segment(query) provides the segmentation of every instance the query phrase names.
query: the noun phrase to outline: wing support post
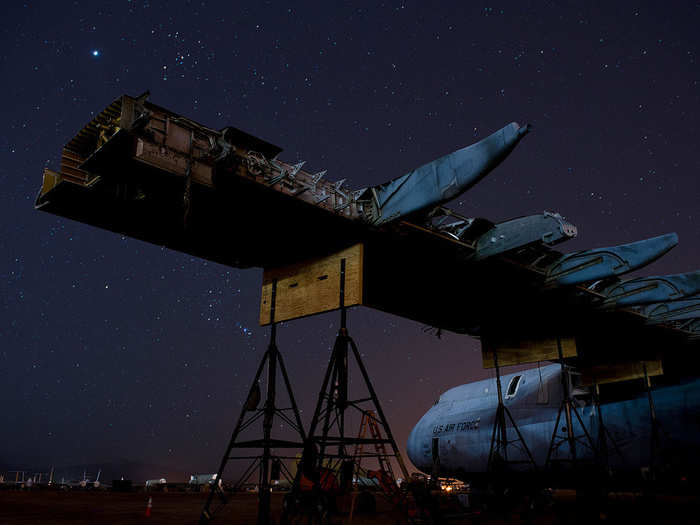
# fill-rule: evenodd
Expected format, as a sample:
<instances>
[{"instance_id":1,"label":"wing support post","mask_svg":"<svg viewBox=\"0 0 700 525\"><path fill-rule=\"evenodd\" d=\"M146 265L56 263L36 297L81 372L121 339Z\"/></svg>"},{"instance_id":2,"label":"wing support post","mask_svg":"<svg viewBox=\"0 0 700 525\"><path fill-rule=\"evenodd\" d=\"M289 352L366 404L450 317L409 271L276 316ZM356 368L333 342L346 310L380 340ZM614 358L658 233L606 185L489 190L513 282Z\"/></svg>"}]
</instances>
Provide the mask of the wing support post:
<instances>
[{"instance_id":1,"label":"wing support post","mask_svg":"<svg viewBox=\"0 0 700 525\"><path fill-rule=\"evenodd\" d=\"M498 358L498 350L492 352L493 364L496 374L498 402L492 433L487 468L487 472L497 478L507 470L510 465L523 464L530 466L536 472L537 467L533 456L513 416L508 408L504 403ZM524 455L526 459L515 460L508 457L509 448L520 448L521 455ZM509 422L517 437L509 439L507 422Z\"/></svg>"},{"instance_id":2,"label":"wing support post","mask_svg":"<svg viewBox=\"0 0 700 525\"><path fill-rule=\"evenodd\" d=\"M285 365L276 343L276 320L275 311L278 280L273 280L271 284L271 294L269 308L270 343L259 365L240 415L218 469L215 482L210 491L200 517L200 525L208 524L213 518L228 502L221 479L229 460L252 460L235 485L234 490L238 489L258 471L258 525L268 525L272 523L270 511L270 493L271 481L279 479L281 475L291 482L294 478L284 460L294 460L295 456L277 454L275 449L303 448L306 437ZM276 417L291 428L299 442L272 437L273 421ZM277 374L278 368L281 373L291 407L281 409L277 403ZM262 419L262 439L241 440L241 436L244 432ZM261 399L260 382L267 364L266 397L263 407L257 408ZM236 450L251 449L262 449L261 453L254 455L237 455ZM219 503L214 507L214 500L218 498Z\"/></svg>"},{"instance_id":3,"label":"wing support post","mask_svg":"<svg viewBox=\"0 0 700 525\"><path fill-rule=\"evenodd\" d=\"M355 451L364 446L374 447L376 453L363 455L375 459L379 464L383 480L392 479L391 483L380 483L380 490L385 491L395 487L394 471L390 466L392 458L398 465L398 472L404 479L408 479L408 472L358 348L347 327L347 311L349 307L363 304L364 278L364 245L359 243L325 256L286 266L264 269L260 309L260 325L274 325L274 321L289 321L325 312L340 310L340 325L331 353L296 473L293 477L291 493L286 496L282 520L308 519L312 522L321 521L328 510L328 498L332 495L352 508L353 472L357 470ZM371 437L356 437L355 429L349 429L353 416L372 417L373 433ZM386 495L400 511L407 512L407 501L394 490ZM356 377L353 390L359 393L351 395L350 389L351 379Z\"/></svg>"},{"instance_id":4,"label":"wing support post","mask_svg":"<svg viewBox=\"0 0 700 525\"><path fill-rule=\"evenodd\" d=\"M591 449L597 456L597 448L580 415L574 400L572 393L569 368L565 365L561 342L561 338L557 337L558 358L561 368L562 399L557 414L545 462L545 470L552 469L555 463L568 462L572 468L576 466L578 461L577 454L577 444L581 444ZM569 458L553 458L554 453L565 441L568 445L569 453ZM575 417L583 432L583 436L574 434L573 417ZM563 412L566 426L560 429L559 425L562 417Z\"/></svg>"},{"instance_id":5,"label":"wing support post","mask_svg":"<svg viewBox=\"0 0 700 525\"><path fill-rule=\"evenodd\" d=\"M341 257L333 262L334 268L328 268L330 281L332 273L338 285L335 305L340 311L340 326L325 374L310 425L305 446L291 493L292 503L285 507L283 521L296 518L300 514L310 514L310 520L325 512L322 494L330 479L334 478L335 494L349 504L351 516L355 500L351 495L353 484L352 477L358 466L355 462L357 448L366 445L374 446L377 452L375 456L384 475L394 478L389 459L395 460L404 479L408 479L408 472L358 348L347 327L347 277L349 272L348 257ZM351 436L348 426L350 413L359 414L361 418L372 418L374 431L371 438ZM349 389L353 359L360 373L367 396L358 398L350 395ZM302 493L310 484L315 498L311 508L304 508ZM403 498L394 498L395 494L385 494L399 510L406 511L406 503ZM396 487L396 482L393 478L389 486Z\"/></svg>"}]
</instances>

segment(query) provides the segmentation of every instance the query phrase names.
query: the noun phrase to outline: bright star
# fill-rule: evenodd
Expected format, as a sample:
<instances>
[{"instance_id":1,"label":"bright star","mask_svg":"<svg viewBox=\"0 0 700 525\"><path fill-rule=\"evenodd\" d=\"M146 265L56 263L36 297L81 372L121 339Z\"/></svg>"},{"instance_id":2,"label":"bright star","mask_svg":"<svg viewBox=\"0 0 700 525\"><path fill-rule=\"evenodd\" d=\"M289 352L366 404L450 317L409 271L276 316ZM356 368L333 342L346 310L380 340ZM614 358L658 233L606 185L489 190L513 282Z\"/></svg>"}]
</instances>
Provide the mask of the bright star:
<instances>
[{"instance_id":1,"label":"bright star","mask_svg":"<svg viewBox=\"0 0 700 525\"><path fill-rule=\"evenodd\" d=\"M98 57L100 55L100 51L98 50L94 50L93 49L92 54L94 57Z\"/></svg>"}]
</instances>

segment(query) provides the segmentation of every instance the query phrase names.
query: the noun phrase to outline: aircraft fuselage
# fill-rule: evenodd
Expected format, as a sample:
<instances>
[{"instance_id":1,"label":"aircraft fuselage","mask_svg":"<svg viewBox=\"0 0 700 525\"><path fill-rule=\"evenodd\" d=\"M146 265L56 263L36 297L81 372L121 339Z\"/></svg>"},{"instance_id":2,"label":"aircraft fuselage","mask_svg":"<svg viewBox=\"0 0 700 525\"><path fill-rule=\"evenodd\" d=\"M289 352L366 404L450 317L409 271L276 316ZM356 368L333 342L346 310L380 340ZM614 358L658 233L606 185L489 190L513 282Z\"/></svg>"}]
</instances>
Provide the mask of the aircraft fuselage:
<instances>
[{"instance_id":1,"label":"aircraft fuselage","mask_svg":"<svg viewBox=\"0 0 700 525\"><path fill-rule=\"evenodd\" d=\"M468 480L487 471L489 454L498 401L495 378L458 386L445 392L417 423L409 437L407 447L408 456L418 469L430 475L436 463L439 475ZM539 469L544 468L562 397L561 365L553 364L502 376L502 389L505 405L510 411ZM652 392L661 435L660 444L666 451L664 459L689 470L700 466L697 450L700 438L700 379L692 379L656 388ZM614 470L638 471L649 468L651 460L651 420L649 400L641 387L626 399L604 402L600 409L604 426L612 439L608 441L609 466ZM600 426L597 408L590 397L576 397L579 414L588 432L597 447ZM569 444L566 440L566 422L563 414L557 429L557 446L552 452L552 460L571 458ZM577 459L593 459L594 451L588 446L582 427L575 419L572 428L577 439L575 447ZM509 422L507 426L508 439L515 441L508 449L508 460L527 461L527 456ZM525 463L518 468L528 468Z\"/></svg>"}]
</instances>

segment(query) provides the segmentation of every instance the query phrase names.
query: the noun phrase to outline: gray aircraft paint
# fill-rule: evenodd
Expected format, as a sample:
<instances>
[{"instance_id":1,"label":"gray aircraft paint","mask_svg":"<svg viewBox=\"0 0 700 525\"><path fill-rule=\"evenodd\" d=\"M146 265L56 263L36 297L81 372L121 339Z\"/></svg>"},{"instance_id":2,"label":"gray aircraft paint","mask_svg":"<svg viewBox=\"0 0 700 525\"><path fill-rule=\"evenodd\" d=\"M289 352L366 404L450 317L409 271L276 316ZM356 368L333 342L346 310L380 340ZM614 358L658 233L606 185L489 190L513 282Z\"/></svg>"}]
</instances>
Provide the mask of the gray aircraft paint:
<instances>
[{"instance_id":1,"label":"gray aircraft paint","mask_svg":"<svg viewBox=\"0 0 700 525\"><path fill-rule=\"evenodd\" d=\"M545 212L540 214L516 218L496 225L477 240L475 253L472 257L473 260L480 260L537 242L541 242L550 246L577 236L577 228L562 218L558 213Z\"/></svg>"},{"instance_id":2,"label":"gray aircraft paint","mask_svg":"<svg viewBox=\"0 0 700 525\"><path fill-rule=\"evenodd\" d=\"M666 253L678 244L678 237L676 233L672 233L618 246L580 251L565 255L547 270L547 280L556 282L563 285L570 285L593 281L623 274L649 264Z\"/></svg>"},{"instance_id":3,"label":"gray aircraft paint","mask_svg":"<svg viewBox=\"0 0 700 525\"><path fill-rule=\"evenodd\" d=\"M439 439L439 471L441 475L468 478L469 473L486 473L497 402L496 383L494 378L454 387L441 395L439 401L425 413L410 433L407 444L407 453L415 467L426 473L431 474L433 438ZM560 365L554 364L502 376L504 402L513 415L538 467L544 466L562 394ZM653 393L658 418L664 430L673 440L675 451L688 466L700 464L696 451L700 441L700 379L677 385L655 389ZM612 468L637 469L649 466L651 429L648 401L644 395L634 399L602 405L603 422L619 447L622 457L613 452L609 453ZM595 440L598 430L598 418L594 404L579 403L579 412L588 430ZM509 397L505 395L512 378L517 375L522 376L515 395ZM591 449L578 443L576 453L579 458L592 457ZM568 444L563 442L552 458L568 458ZM509 459L525 460L526 456L514 446L509 448ZM582 434L579 424L574 423L574 434ZM513 429L508 426L509 439L515 439ZM561 421L558 436L565 437Z\"/></svg>"},{"instance_id":4,"label":"gray aircraft paint","mask_svg":"<svg viewBox=\"0 0 700 525\"><path fill-rule=\"evenodd\" d=\"M691 298L691 299L658 303L654 303L646 306L639 309L639 313L649 318L649 323L659 323L694 319L700 317L700 297Z\"/></svg>"},{"instance_id":5,"label":"gray aircraft paint","mask_svg":"<svg viewBox=\"0 0 700 525\"><path fill-rule=\"evenodd\" d=\"M437 206L453 199L472 187L503 161L530 129L528 125L520 127L518 123L512 122L479 142L439 158L389 182L359 192L358 200L365 200L367 191L371 192L376 210L376 214L372 222L382 224L395 220L410 214Z\"/></svg>"},{"instance_id":6,"label":"gray aircraft paint","mask_svg":"<svg viewBox=\"0 0 700 525\"><path fill-rule=\"evenodd\" d=\"M658 302L672 301L690 297L700 292L700 271L695 271L682 274L659 276L643 277L619 282L604 289L599 293L607 297L606 303L610 305L623 306L641 305Z\"/></svg>"}]
</instances>

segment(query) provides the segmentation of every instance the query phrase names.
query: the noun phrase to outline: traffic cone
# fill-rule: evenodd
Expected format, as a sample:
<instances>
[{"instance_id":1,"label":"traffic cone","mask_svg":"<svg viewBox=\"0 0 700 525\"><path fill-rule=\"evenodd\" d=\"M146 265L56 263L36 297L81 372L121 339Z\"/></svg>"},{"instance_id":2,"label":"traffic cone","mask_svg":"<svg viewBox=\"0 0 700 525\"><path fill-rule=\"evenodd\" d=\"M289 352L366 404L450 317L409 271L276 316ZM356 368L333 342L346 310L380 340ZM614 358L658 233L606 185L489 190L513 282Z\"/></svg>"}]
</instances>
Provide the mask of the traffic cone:
<instances>
[{"instance_id":1,"label":"traffic cone","mask_svg":"<svg viewBox=\"0 0 700 525\"><path fill-rule=\"evenodd\" d=\"M149 497L149 498L145 514L146 517L150 517L151 516L152 502L152 497Z\"/></svg>"}]
</instances>

